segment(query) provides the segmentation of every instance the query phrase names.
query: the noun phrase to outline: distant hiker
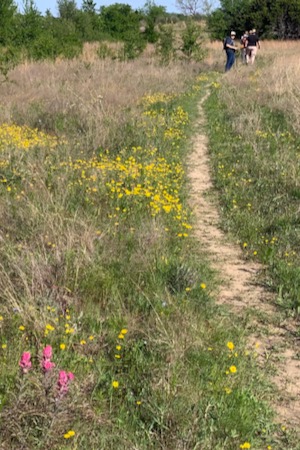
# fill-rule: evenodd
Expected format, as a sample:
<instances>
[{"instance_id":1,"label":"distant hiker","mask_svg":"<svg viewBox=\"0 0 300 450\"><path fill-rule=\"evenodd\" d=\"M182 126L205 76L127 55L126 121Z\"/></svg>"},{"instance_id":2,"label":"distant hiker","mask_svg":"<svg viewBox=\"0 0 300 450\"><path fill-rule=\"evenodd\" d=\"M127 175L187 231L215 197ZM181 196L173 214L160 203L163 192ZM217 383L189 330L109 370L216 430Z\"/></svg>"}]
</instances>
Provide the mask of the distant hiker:
<instances>
[{"instance_id":1,"label":"distant hiker","mask_svg":"<svg viewBox=\"0 0 300 450\"><path fill-rule=\"evenodd\" d=\"M249 63L254 64L255 58L257 53L257 49L260 49L260 44L258 36L256 34L256 30L254 29L249 32L249 35L247 39L246 59L247 64Z\"/></svg>"},{"instance_id":2,"label":"distant hiker","mask_svg":"<svg viewBox=\"0 0 300 450\"><path fill-rule=\"evenodd\" d=\"M241 48L241 55L242 63L245 64L246 64L246 56L247 44L247 40L249 35L248 31L245 31L245 32L242 36L240 40Z\"/></svg>"},{"instance_id":3,"label":"distant hiker","mask_svg":"<svg viewBox=\"0 0 300 450\"><path fill-rule=\"evenodd\" d=\"M234 42L236 35L235 31L231 31L230 36L227 36L224 41L224 48L226 52L226 56L227 58L225 68L225 72L229 71L232 67L234 65L235 59L235 53L237 49Z\"/></svg>"}]
</instances>

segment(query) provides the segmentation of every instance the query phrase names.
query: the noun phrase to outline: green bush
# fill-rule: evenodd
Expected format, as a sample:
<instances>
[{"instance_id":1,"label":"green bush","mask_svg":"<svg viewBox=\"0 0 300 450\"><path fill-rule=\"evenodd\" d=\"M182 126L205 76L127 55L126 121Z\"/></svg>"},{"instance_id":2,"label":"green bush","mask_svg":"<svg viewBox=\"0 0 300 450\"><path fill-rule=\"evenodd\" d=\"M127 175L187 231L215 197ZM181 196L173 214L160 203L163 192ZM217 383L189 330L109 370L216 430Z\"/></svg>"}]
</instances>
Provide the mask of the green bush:
<instances>
[{"instance_id":1,"label":"green bush","mask_svg":"<svg viewBox=\"0 0 300 450\"><path fill-rule=\"evenodd\" d=\"M156 46L156 52L158 55L162 64L169 64L174 58L176 53L174 45L175 43L175 39L173 27L167 25L165 26L160 26L159 31L159 37Z\"/></svg>"},{"instance_id":2,"label":"green bush","mask_svg":"<svg viewBox=\"0 0 300 450\"><path fill-rule=\"evenodd\" d=\"M136 58L142 53L146 46L146 42L141 35L133 32L130 32L126 33L123 39L124 43L123 52L123 58L121 58L125 60L130 59L134 59Z\"/></svg>"}]
</instances>

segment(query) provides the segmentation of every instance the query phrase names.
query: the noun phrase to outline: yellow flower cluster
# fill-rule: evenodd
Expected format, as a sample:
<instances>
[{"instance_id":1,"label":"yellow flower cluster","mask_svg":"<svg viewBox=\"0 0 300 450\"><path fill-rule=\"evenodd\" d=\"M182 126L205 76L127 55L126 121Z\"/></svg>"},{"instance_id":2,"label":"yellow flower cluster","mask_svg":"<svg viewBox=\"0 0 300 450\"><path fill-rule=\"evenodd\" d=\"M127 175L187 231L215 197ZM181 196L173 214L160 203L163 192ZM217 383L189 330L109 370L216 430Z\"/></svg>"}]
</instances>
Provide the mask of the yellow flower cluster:
<instances>
[{"instance_id":1,"label":"yellow flower cluster","mask_svg":"<svg viewBox=\"0 0 300 450\"><path fill-rule=\"evenodd\" d=\"M166 124L166 115L164 109L149 109L144 113L148 115L147 120L142 119L140 125L145 133L155 134L154 130L161 134L163 140L167 142L163 157L159 148L153 147L146 148L141 146L133 147L129 149L125 148L116 156L107 150L90 159L71 159L60 163L60 169L71 172L70 190L79 188L85 193L89 203L96 204L100 195L104 194L112 200L111 205L115 206L114 213L109 217L116 220L115 226L119 225L119 220L126 215L136 211L136 207L146 209L154 217L160 214L167 214L170 226L170 219L175 225L175 230L178 237L186 237L191 226L188 222L188 213L183 209L180 194L184 178L184 170L178 152L174 151L174 145L178 146L178 141L184 138L184 126L188 123L189 117L182 107L178 106L170 113ZM160 101L167 101L170 97L160 94L145 98L144 103L149 106Z\"/></svg>"},{"instance_id":2,"label":"yellow flower cluster","mask_svg":"<svg viewBox=\"0 0 300 450\"><path fill-rule=\"evenodd\" d=\"M76 179L70 183L70 187L79 186L83 188L93 203L93 197L95 202L105 183L106 194L117 206L117 211L124 213L130 212L132 205L140 205L143 201L153 217L161 213L169 214L180 226L179 232L192 228L187 222L187 212L183 210L182 204L179 195L180 186L183 180L184 172L181 164L174 161L170 163L164 158L160 157L157 149L140 149L143 154L143 158L133 156L127 157L122 155L111 157L108 151L97 158L76 160L63 164L77 174Z\"/></svg>"},{"instance_id":3,"label":"yellow flower cluster","mask_svg":"<svg viewBox=\"0 0 300 450\"><path fill-rule=\"evenodd\" d=\"M64 438L67 439L69 439L75 436L75 434L76 434L74 430L69 430L68 432L64 434Z\"/></svg>"},{"instance_id":4,"label":"yellow flower cluster","mask_svg":"<svg viewBox=\"0 0 300 450\"><path fill-rule=\"evenodd\" d=\"M169 94L158 92L159 93L151 94L147 95L143 97L141 101L142 105L146 108L152 105L159 103L167 103L169 102L177 96L174 94Z\"/></svg>"},{"instance_id":5,"label":"yellow flower cluster","mask_svg":"<svg viewBox=\"0 0 300 450\"><path fill-rule=\"evenodd\" d=\"M6 149L12 147L21 150L27 151L35 147L46 148L54 148L58 145L58 141L56 137L50 136L36 129L32 129L26 126L11 125L3 123L0 127L0 152ZM0 164L2 165L6 163L2 161Z\"/></svg>"}]
</instances>

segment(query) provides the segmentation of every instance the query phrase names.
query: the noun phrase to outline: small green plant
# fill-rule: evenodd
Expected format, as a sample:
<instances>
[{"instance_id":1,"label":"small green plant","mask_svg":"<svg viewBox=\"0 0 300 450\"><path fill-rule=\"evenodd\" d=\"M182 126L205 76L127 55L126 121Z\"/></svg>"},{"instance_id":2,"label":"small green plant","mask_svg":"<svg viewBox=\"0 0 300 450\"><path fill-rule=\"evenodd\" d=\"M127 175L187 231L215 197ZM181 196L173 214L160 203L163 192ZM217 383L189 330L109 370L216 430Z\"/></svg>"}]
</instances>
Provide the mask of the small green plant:
<instances>
[{"instance_id":1,"label":"small green plant","mask_svg":"<svg viewBox=\"0 0 300 450\"><path fill-rule=\"evenodd\" d=\"M18 64L20 61L20 53L16 48L12 47L6 47L0 49L0 73L2 76L4 80L2 81L7 82L8 80L9 72L15 68Z\"/></svg>"},{"instance_id":2,"label":"small green plant","mask_svg":"<svg viewBox=\"0 0 300 450\"><path fill-rule=\"evenodd\" d=\"M97 50L97 54L100 60L101 59L112 58L115 56L114 52L109 46L106 42L100 42L98 47Z\"/></svg>"},{"instance_id":3,"label":"small green plant","mask_svg":"<svg viewBox=\"0 0 300 450\"><path fill-rule=\"evenodd\" d=\"M51 35L46 35L42 34L28 46L27 51L28 57L33 60L40 60L47 59L54 60L59 54L60 43Z\"/></svg>"},{"instance_id":4,"label":"small green plant","mask_svg":"<svg viewBox=\"0 0 300 450\"><path fill-rule=\"evenodd\" d=\"M200 23L190 20L186 22L186 27L183 31L181 35L182 41L182 47L181 49L183 53L187 58L192 59L196 61L200 61L204 59L206 52L203 47L202 42L203 37L201 28L199 24Z\"/></svg>"},{"instance_id":5,"label":"small green plant","mask_svg":"<svg viewBox=\"0 0 300 450\"><path fill-rule=\"evenodd\" d=\"M142 53L146 46L146 42L142 35L138 33L131 32L127 32L122 39L124 43L123 50L121 58L123 60L132 60L136 58Z\"/></svg>"},{"instance_id":6,"label":"small green plant","mask_svg":"<svg viewBox=\"0 0 300 450\"><path fill-rule=\"evenodd\" d=\"M156 44L156 52L159 57L161 64L167 65L174 59L176 54L175 45L175 37L173 27L168 25L160 25L159 30L159 35L158 40Z\"/></svg>"}]
</instances>

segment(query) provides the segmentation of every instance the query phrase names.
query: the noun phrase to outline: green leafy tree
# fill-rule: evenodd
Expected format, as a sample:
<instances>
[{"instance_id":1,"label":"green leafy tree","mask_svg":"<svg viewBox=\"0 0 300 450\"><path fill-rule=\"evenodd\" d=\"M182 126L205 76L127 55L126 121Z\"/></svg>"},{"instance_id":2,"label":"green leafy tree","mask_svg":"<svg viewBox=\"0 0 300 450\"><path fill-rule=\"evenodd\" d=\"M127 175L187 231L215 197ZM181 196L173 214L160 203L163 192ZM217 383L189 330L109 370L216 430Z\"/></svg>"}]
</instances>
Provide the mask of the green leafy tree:
<instances>
[{"instance_id":1,"label":"green leafy tree","mask_svg":"<svg viewBox=\"0 0 300 450\"><path fill-rule=\"evenodd\" d=\"M145 32L145 36L148 42L154 43L158 40L159 34L155 28L158 24L165 20L167 16L166 9L164 6L157 6L154 1L150 0L146 2L146 3L142 11L145 16L146 26Z\"/></svg>"},{"instance_id":2,"label":"green leafy tree","mask_svg":"<svg viewBox=\"0 0 300 450\"><path fill-rule=\"evenodd\" d=\"M201 45L201 40L202 32L201 28L200 23L193 20L187 20L186 27L181 36L182 38L182 47L181 49L184 55L190 59L193 59L199 61L203 58L205 53Z\"/></svg>"},{"instance_id":3,"label":"green leafy tree","mask_svg":"<svg viewBox=\"0 0 300 450\"><path fill-rule=\"evenodd\" d=\"M109 34L113 37L119 39L123 39L128 33L135 34L140 34L139 28L140 26L140 20L142 19L142 15L137 11L133 11L129 5L117 3L109 6L102 6L100 10L101 18L103 26L103 31Z\"/></svg>"},{"instance_id":4,"label":"green leafy tree","mask_svg":"<svg viewBox=\"0 0 300 450\"><path fill-rule=\"evenodd\" d=\"M160 64L166 65L170 63L174 59L176 54L175 46L175 36L174 31L172 26L168 25L163 25L165 26L160 26L159 31L159 38L156 44L156 52L160 59Z\"/></svg>"},{"instance_id":5,"label":"green leafy tree","mask_svg":"<svg viewBox=\"0 0 300 450\"><path fill-rule=\"evenodd\" d=\"M0 45L6 45L10 43L15 32L15 22L17 7L13 0L1 0L0 3Z\"/></svg>"},{"instance_id":6,"label":"green leafy tree","mask_svg":"<svg viewBox=\"0 0 300 450\"><path fill-rule=\"evenodd\" d=\"M227 34L230 27L228 18L221 9L217 9L210 14L207 19L207 25L212 39L223 39Z\"/></svg>"},{"instance_id":7,"label":"green leafy tree","mask_svg":"<svg viewBox=\"0 0 300 450\"><path fill-rule=\"evenodd\" d=\"M81 40L89 42L96 41L101 39L101 24L100 17L96 13L86 12L80 10L77 14L75 19L76 29Z\"/></svg>"},{"instance_id":8,"label":"green leafy tree","mask_svg":"<svg viewBox=\"0 0 300 450\"><path fill-rule=\"evenodd\" d=\"M43 18L41 14L37 8L34 0L26 0L24 4L24 10L23 14L19 15L19 28L18 26L19 33L18 35L19 45L23 46L27 46L40 36L43 31Z\"/></svg>"},{"instance_id":9,"label":"green leafy tree","mask_svg":"<svg viewBox=\"0 0 300 450\"><path fill-rule=\"evenodd\" d=\"M57 0L57 6L59 14L59 18L69 20L74 20L77 14L78 9L77 11L76 1L74 0Z\"/></svg>"},{"instance_id":10,"label":"green leafy tree","mask_svg":"<svg viewBox=\"0 0 300 450\"><path fill-rule=\"evenodd\" d=\"M223 38L226 33L231 29L235 29L238 34L242 34L245 30L256 28L261 36L280 39L295 39L299 38L300 32L300 0L220 0L220 8L216 9L208 18L208 27L213 38Z\"/></svg>"},{"instance_id":11,"label":"green leafy tree","mask_svg":"<svg viewBox=\"0 0 300 450\"><path fill-rule=\"evenodd\" d=\"M81 10L77 14L75 21L76 21L76 26L81 37L82 41L94 41L101 40L102 35L101 34L101 20L99 14L96 13L96 3L92 0L83 0Z\"/></svg>"},{"instance_id":12,"label":"green leafy tree","mask_svg":"<svg viewBox=\"0 0 300 450\"><path fill-rule=\"evenodd\" d=\"M254 0L252 13L253 21L256 25L256 28L260 29L265 36L280 39L298 39L300 34L300 4L299 0L276 0L272 2L269 0L263 0L260 2Z\"/></svg>"},{"instance_id":13,"label":"green leafy tree","mask_svg":"<svg viewBox=\"0 0 300 450\"><path fill-rule=\"evenodd\" d=\"M137 33L133 33L129 32L124 35L123 40L124 44L123 53L123 58L121 58L125 60L128 59L134 59L138 57L143 51L145 49L146 43L145 39L142 39Z\"/></svg>"}]
</instances>

